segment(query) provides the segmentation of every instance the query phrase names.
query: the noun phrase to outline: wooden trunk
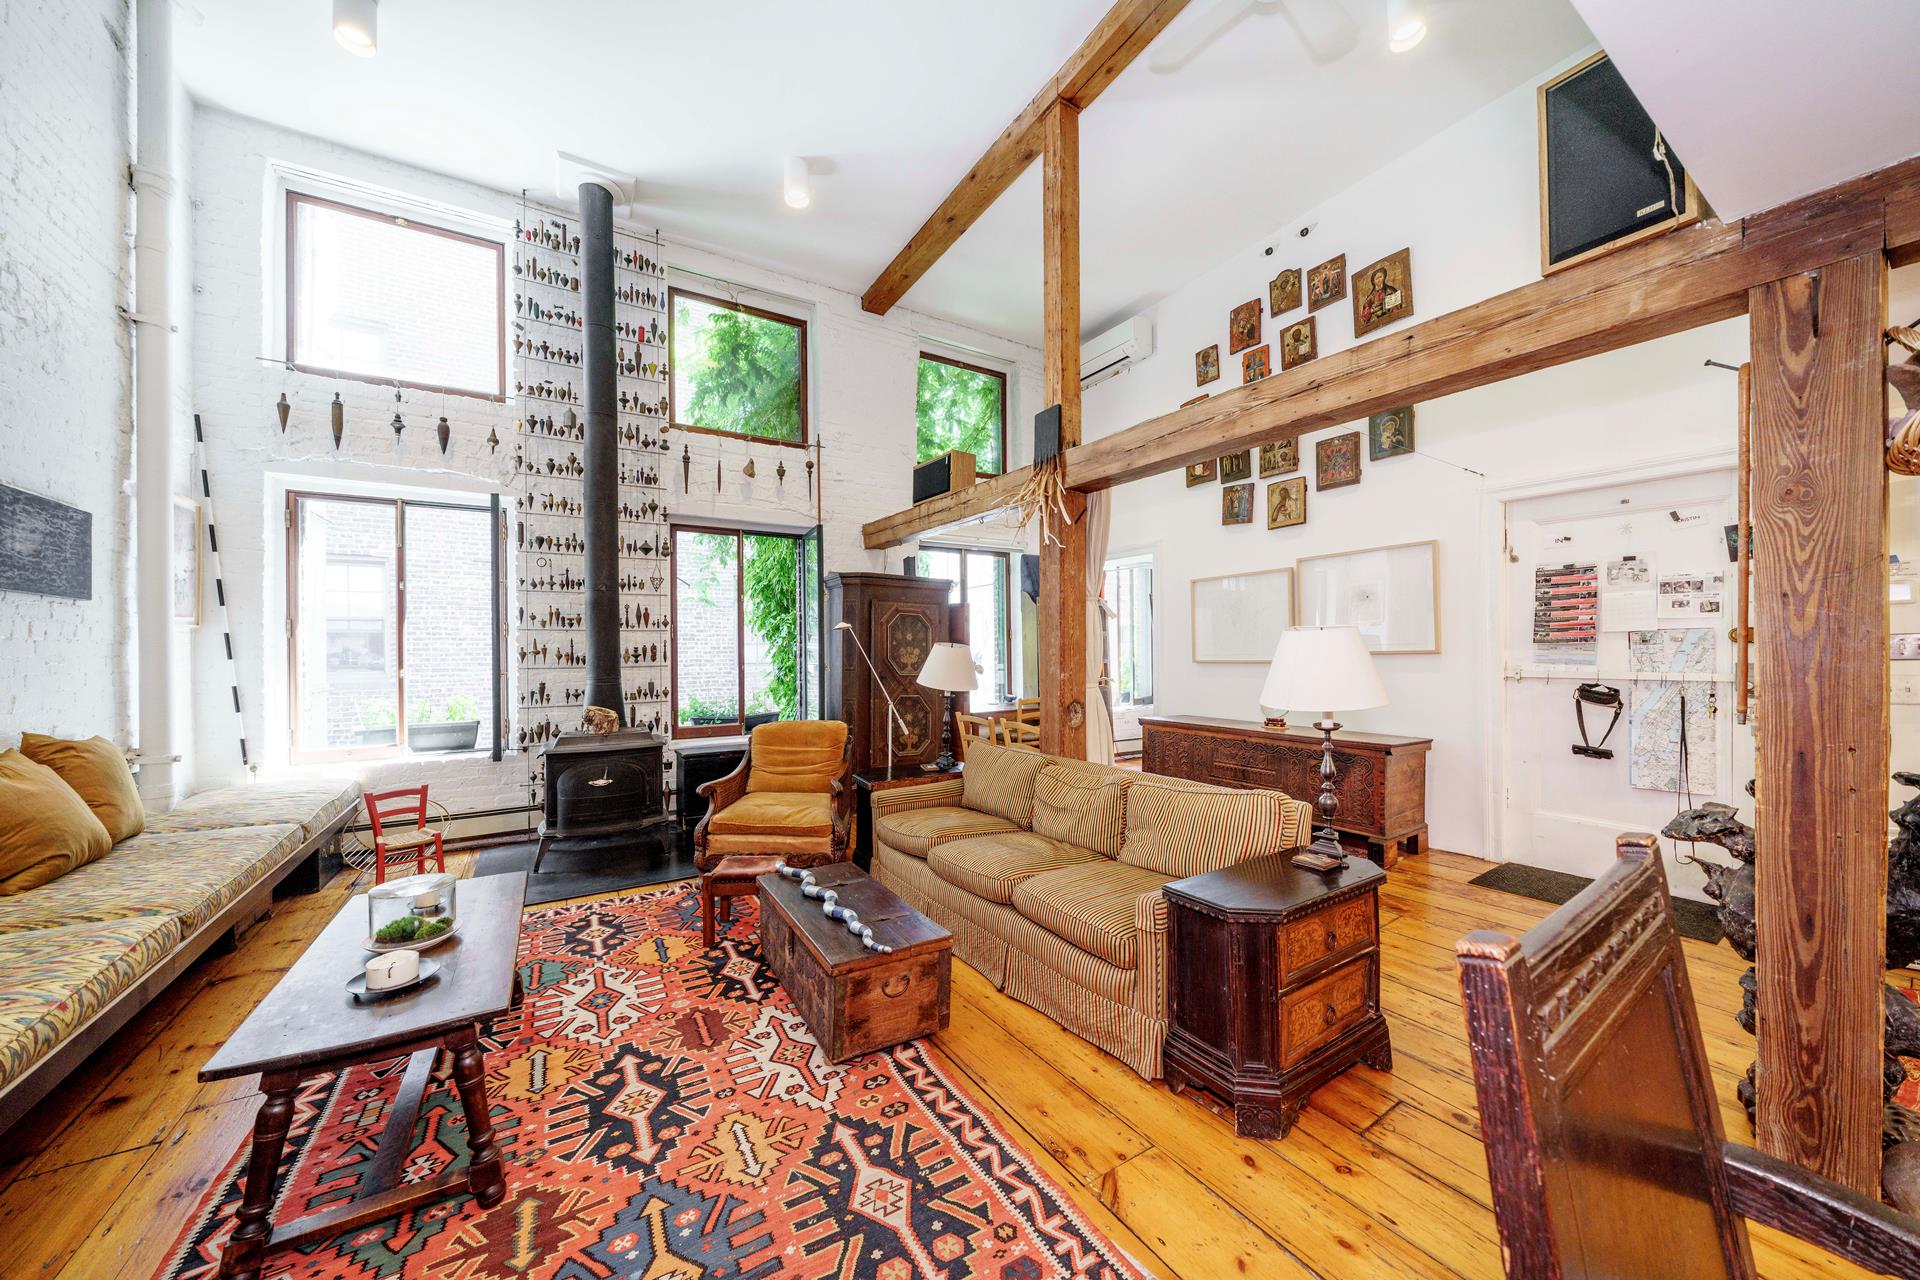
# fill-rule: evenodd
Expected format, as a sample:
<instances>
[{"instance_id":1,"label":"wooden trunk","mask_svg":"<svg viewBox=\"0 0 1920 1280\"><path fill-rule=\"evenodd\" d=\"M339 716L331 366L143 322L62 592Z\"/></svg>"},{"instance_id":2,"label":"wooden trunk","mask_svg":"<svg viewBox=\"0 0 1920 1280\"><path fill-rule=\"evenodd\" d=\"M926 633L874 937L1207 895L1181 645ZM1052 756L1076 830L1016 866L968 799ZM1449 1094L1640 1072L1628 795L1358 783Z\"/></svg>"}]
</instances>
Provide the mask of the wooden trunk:
<instances>
[{"instance_id":1,"label":"wooden trunk","mask_svg":"<svg viewBox=\"0 0 1920 1280\"><path fill-rule=\"evenodd\" d=\"M837 892L840 904L856 912L891 953L871 952L840 922L826 918L818 901L804 897L798 883L773 874L759 880L763 955L830 1060L838 1062L939 1031L949 1025L951 935L852 864L838 863L815 869L816 882Z\"/></svg>"},{"instance_id":2,"label":"wooden trunk","mask_svg":"<svg viewBox=\"0 0 1920 1280\"><path fill-rule=\"evenodd\" d=\"M888 761L888 698L890 694L906 728L894 730L893 761L895 766L929 763L939 754L942 695L917 684L917 674L934 644L951 640L948 602L951 586L948 580L875 573L826 574L828 631L825 657L827 717L848 723L852 742L852 764L856 773L886 769ZM881 676L878 684L858 646L863 646ZM831 624L848 622L859 644Z\"/></svg>"},{"instance_id":3,"label":"wooden trunk","mask_svg":"<svg viewBox=\"0 0 1920 1280\"><path fill-rule=\"evenodd\" d=\"M1304 725L1272 730L1260 723L1201 717L1143 718L1143 771L1223 786L1276 789L1311 805L1320 793L1321 733ZM1344 731L1335 733L1336 793L1340 805L1333 824L1339 832L1361 838L1370 857L1390 867L1403 855L1425 852L1428 829L1424 812L1426 758L1431 739Z\"/></svg>"}]
</instances>

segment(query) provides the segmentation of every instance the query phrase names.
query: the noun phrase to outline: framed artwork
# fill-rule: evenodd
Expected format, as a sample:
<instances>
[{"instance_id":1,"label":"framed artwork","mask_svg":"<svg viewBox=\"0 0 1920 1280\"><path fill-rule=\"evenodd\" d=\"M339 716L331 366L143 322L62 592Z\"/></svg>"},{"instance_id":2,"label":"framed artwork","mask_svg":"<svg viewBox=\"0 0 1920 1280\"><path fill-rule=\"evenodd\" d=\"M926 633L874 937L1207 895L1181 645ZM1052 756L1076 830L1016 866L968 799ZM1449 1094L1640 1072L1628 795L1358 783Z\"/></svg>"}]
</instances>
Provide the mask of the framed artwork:
<instances>
[{"instance_id":1,"label":"framed artwork","mask_svg":"<svg viewBox=\"0 0 1920 1280\"><path fill-rule=\"evenodd\" d=\"M1209 393L1201 393L1182 402L1178 407L1183 409L1199 403L1210 397Z\"/></svg>"},{"instance_id":2,"label":"framed artwork","mask_svg":"<svg viewBox=\"0 0 1920 1280\"><path fill-rule=\"evenodd\" d=\"M1280 475L1299 470L1300 466L1299 441L1296 437L1278 442L1261 446L1259 453L1259 475L1263 478Z\"/></svg>"},{"instance_id":3,"label":"framed artwork","mask_svg":"<svg viewBox=\"0 0 1920 1280\"><path fill-rule=\"evenodd\" d=\"M1298 268L1282 270L1269 284L1269 315L1275 318L1301 305L1302 297L1302 274Z\"/></svg>"},{"instance_id":4,"label":"framed artwork","mask_svg":"<svg viewBox=\"0 0 1920 1280\"><path fill-rule=\"evenodd\" d=\"M1311 268L1307 276L1307 292L1309 311L1316 311L1346 297L1346 257L1341 254Z\"/></svg>"},{"instance_id":5,"label":"framed artwork","mask_svg":"<svg viewBox=\"0 0 1920 1280\"><path fill-rule=\"evenodd\" d=\"M196 500L176 495L173 499L171 531L173 569L172 590L172 617L176 624L196 629L200 624L201 583L200 536L201 506Z\"/></svg>"},{"instance_id":6,"label":"framed artwork","mask_svg":"<svg viewBox=\"0 0 1920 1280\"><path fill-rule=\"evenodd\" d=\"M1315 317L1310 316L1288 326L1281 335L1281 360L1283 369L1291 369L1315 358L1317 354L1317 323Z\"/></svg>"},{"instance_id":7,"label":"framed artwork","mask_svg":"<svg viewBox=\"0 0 1920 1280\"><path fill-rule=\"evenodd\" d=\"M1304 626L1350 625L1358 628L1373 654L1420 654L1440 652L1437 581L1437 542L1422 541L1298 559L1298 622Z\"/></svg>"},{"instance_id":8,"label":"framed artwork","mask_svg":"<svg viewBox=\"0 0 1920 1280\"><path fill-rule=\"evenodd\" d=\"M1270 347L1267 343L1243 352L1243 384L1266 378L1271 373L1270 354Z\"/></svg>"},{"instance_id":9,"label":"framed artwork","mask_svg":"<svg viewBox=\"0 0 1920 1280\"><path fill-rule=\"evenodd\" d=\"M1196 385L1205 385L1218 379L1220 375L1219 350L1218 343L1196 352Z\"/></svg>"},{"instance_id":10,"label":"framed artwork","mask_svg":"<svg viewBox=\"0 0 1920 1280\"><path fill-rule=\"evenodd\" d=\"M1203 461L1191 464L1186 469L1186 487L1193 487L1213 481L1217 474L1217 460L1209 458Z\"/></svg>"},{"instance_id":11,"label":"framed artwork","mask_svg":"<svg viewBox=\"0 0 1920 1280\"><path fill-rule=\"evenodd\" d=\"M1222 490L1222 525L1251 524L1253 515L1254 487L1252 483L1225 485Z\"/></svg>"},{"instance_id":12,"label":"framed artwork","mask_svg":"<svg viewBox=\"0 0 1920 1280\"><path fill-rule=\"evenodd\" d=\"M1370 416L1368 429L1369 439L1369 461L1375 461L1412 453L1415 449L1414 422L1414 407L1408 406Z\"/></svg>"},{"instance_id":13,"label":"framed artwork","mask_svg":"<svg viewBox=\"0 0 1920 1280\"><path fill-rule=\"evenodd\" d=\"M1230 314L1228 350L1230 354L1237 354L1257 344L1261 323L1260 302L1256 299L1235 307Z\"/></svg>"},{"instance_id":14,"label":"framed artwork","mask_svg":"<svg viewBox=\"0 0 1920 1280\"><path fill-rule=\"evenodd\" d=\"M1306 520L1306 476L1269 483L1266 492L1266 510L1267 528L1271 530L1304 524Z\"/></svg>"},{"instance_id":15,"label":"framed artwork","mask_svg":"<svg viewBox=\"0 0 1920 1280\"><path fill-rule=\"evenodd\" d=\"M1252 450L1246 450L1233 454L1219 456L1218 462L1218 473L1222 484L1231 484L1251 479L1253 473Z\"/></svg>"},{"instance_id":16,"label":"framed artwork","mask_svg":"<svg viewBox=\"0 0 1920 1280\"><path fill-rule=\"evenodd\" d=\"M1316 489L1324 490L1358 484L1361 479L1360 448L1360 433L1348 432L1318 441L1315 446L1316 462Z\"/></svg>"},{"instance_id":17,"label":"framed artwork","mask_svg":"<svg viewBox=\"0 0 1920 1280\"><path fill-rule=\"evenodd\" d=\"M1355 274L1352 298L1355 336L1359 337L1413 314L1413 295L1410 266L1410 249L1403 249L1364 268Z\"/></svg>"},{"instance_id":18,"label":"framed artwork","mask_svg":"<svg viewBox=\"0 0 1920 1280\"><path fill-rule=\"evenodd\" d=\"M0 484L0 590L20 591L72 600L92 600L92 514L48 497Z\"/></svg>"},{"instance_id":19,"label":"framed artwork","mask_svg":"<svg viewBox=\"0 0 1920 1280\"><path fill-rule=\"evenodd\" d=\"M1197 579L1190 581L1191 657L1195 663L1232 663L1269 664L1283 632L1294 623L1294 570L1286 568Z\"/></svg>"}]
</instances>

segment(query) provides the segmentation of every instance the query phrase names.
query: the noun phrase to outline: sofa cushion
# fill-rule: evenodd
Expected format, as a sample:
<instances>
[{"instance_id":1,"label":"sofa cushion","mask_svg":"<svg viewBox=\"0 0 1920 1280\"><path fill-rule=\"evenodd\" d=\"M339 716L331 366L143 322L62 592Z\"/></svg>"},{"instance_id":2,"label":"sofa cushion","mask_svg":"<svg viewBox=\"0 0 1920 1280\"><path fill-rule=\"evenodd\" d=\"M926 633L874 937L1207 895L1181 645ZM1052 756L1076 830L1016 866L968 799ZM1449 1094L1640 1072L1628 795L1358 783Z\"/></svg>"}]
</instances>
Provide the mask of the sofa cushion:
<instances>
[{"instance_id":1,"label":"sofa cushion","mask_svg":"<svg viewBox=\"0 0 1920 1280\"><path fill-rule=\"evenodd\" d=\"M361 804L361 788L356 782L332 780L265 782L218 788L196 793L165 814L148 815L144 830L148 833L167 833L262 825L295 824L301 828L303 839L312 837Z\"/></svg>"},{"instance_id":2,"label":"sofa cushion","mask_svg":"<svg viewBox=\"0 0 1920 1280\"><path fill-rule=\"evenodd\" d=\"M112 843L104 826L81 797L52 770L15 749L0 753L0 896L32 890L106 854Z\"/></svg>"},{"instance_id":3,"label":"sofa cushion","mask_svg":"<svg viewBox=\"0 0 1920 1280\"><path fill-rule=\"evenodd\" d=\"M285 860L301 843L300 828L287 824L203 832L146 833L115 848L110 854L28 894L0 899L0 935L89 922L101 922L157 914L179 915L186 932L193 932Z\"/></svg>"},{"instance_id":4,"label":"sofa cushion","mask_svg":"<svg viewBox=\"0 0 1920 1280\"><path fill-rule=\"evenodd\" d=\"M1048 760L1039 753L984 743L970 744L963 774L963 806L997 816L1024 828L1029 826L1033 809L1035 779Z\"/></svg>"},{"instance_id":5,"label":"sofa cushion","mask_svg":"<svg viewBox=\"0 0 1920 1280\"><path fill-rule=\"evenodd\" d=\"M183 934L178 918L168 915L150 915L99 923L87 923L0 936L0 1087L11 1083L158 963L176 946Z\"/></svg>"},{"instance_id":6,"label":"sofa cushion","mask_svg":"<svg viewBox=\"0 0 1920 1280\"><path fill-rule=\"evenodd\" d=\"M1117 770L1100 772L1048 762L1037 775L1031 829L1037 833L1089 848L1107 857L1117 857L1124 838L1127 788L1132 780Z\"/></svg>"},{"instance_id":7,"label":"sofa cushion","mask_svg":"<svg viewBox=\"0 0 1920 1280\"><path fill-rule=\"evenodd\" d=\"M85 740L68 740L24 732L20 749L28 758L53 770L90 808L116 843L140 833L144 818L143 805L124 754L107 738L98 736Z\"/></svg>"},{"instance_id":8,"label":"sofa cushion","mask_svg":"<svg viewBox=\"0 0 1920 1280\"><path fill-rule=\"evenodd\" d=\"M1126 833L1119 861L1174 877L1192 876L1306 844L1309 838L1311 810L1306 805L1276 791L1164 786L1145 776L1129 789Z\"/></svg>"},{"instance_id":9,"label":"sofa cushion","mask_svg":"<svg viewBox=\"0 0 1920 1280\"><path fill-rule=\"evenodd\" d=\"M832 833L832 811L829 796L820 792L753 791L732 804L711 814L708 820L708 831L713 834L830 837Z\"/></svg>"},{"instance_id":10,"label":"sofa cushion","mask_svg":"<svg viewBox=\"0 0 1920 1280\"><path fill-rule=\"evenodd\" d=\"M1138 933L1151 928L1162 910L1160 888L1173 877L1124 863L1101 859L1093 863L1040 874L1023 881L1013 890L1012 905L1021 915L1082 950L1123 969L1134 969L1139 957Z\"/></svg>"},{"instance_id":11,"label":"sofa cushion","mask_svg":"<svg viewBox=\"0 0 1920 1280\"><path fill-rule=\"evenodd\" d=\"M1020 830L1017 825L994 815L959 806L928 806L930 807L875 814L873 824L876 837L895 849L919 858L926 858L931 848L945 841L989 834L1014 832Z\"/></svg>"},{"instance_id":12,"label":"sofa cushion","mask_svg":"<svg viewBox=\"0 0 1920 1280\"><path fill-rule=\"evenodd\" d=\"M844 765L848 726L840 721L786 721L757 726L752 732L749 753L748 792L830 792L832 782L841 776Z\"/></svg>"},{"instance_id":13,"label":"sofa cushion","mask_svg":"<svg viewBox=\"0 0 1920 1280\"><path fill-rule=\"evenodd\" d=\"M1014 888L1028 878L1046 872L1100 860L1102 856L1092 850L1029 832L1014 832L952 840L935 846L927 855L928 866L943 880L970 893L997 903L1011 904Z\"/></svg>"}]
</instances>

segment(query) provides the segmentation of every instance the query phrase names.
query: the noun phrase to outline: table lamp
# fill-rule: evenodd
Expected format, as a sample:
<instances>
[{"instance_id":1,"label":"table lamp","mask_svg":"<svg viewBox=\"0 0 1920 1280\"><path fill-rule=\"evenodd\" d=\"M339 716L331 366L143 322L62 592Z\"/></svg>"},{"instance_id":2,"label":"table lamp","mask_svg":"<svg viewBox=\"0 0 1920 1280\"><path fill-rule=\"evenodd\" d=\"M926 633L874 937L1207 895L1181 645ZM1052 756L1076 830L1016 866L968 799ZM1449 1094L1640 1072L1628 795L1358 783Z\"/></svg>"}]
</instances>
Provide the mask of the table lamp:
<instances>
[{"instance_id":1,"label":"table lamp","mask_svg":"<svg viewBox=\"0 0 1920 1280\"><path fill-rule=\"evenodd\" d=\"M1310 847L1293 857L1294 864L1320 870L1344 868L1347 858L1332 824L1338 807L1332 734L1342 726L1332 718L1334 710L1360 710L1384 705L1388 700L1359 630L1349 626L1291 628L1283 633L1274 654L1260 700L1264 706L1328 708L1314 726L1322 732L1321 789L1316 805L1321 824Z\"/></svg>"},{"instance_id":2,"label":"table lamp","mask_svg":"<svg viewBox=\"0 0 1920 1280\"><path fill-rule=\"evenodd\" d=\"M864 660L887 707L887 773L890 778L893 772L894 734L896 727L901 734L907 733L907 727L897 708L893 699L870 656L850 623L842 621L834 624L834 630L845 632L852 641Z\"/></svg>"},{"instance_id":3,"label":"table lamp","mask_svg":"<svg viewBox=\"0 0 1920 1280\"><path fill-rule=\"evenodd\" d=\"M944 708L942 717L941 751L935 763L940 770L951 771L956 763L952 748L953 703L955 692L972 692L977 686L977 669L968 644L956 642L939 642L933 646L917 676L918 684L944 693Z\"/></svg>"}]
</instances>

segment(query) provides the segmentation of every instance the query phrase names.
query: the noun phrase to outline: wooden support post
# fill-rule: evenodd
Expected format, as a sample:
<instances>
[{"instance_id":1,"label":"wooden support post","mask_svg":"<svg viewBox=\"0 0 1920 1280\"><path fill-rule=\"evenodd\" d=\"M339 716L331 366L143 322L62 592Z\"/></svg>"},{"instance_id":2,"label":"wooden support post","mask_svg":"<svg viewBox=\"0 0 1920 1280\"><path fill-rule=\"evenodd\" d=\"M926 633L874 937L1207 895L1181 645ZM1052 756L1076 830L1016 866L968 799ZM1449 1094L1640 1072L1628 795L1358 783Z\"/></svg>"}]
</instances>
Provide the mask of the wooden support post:
<instances>
[{"instance_id":1,"label":"wooden support post","mask_svg":"<svg viewBox=\"0 0 1920 1280\"><path fill-rule=\"evenodd\" d=\"M1063 101L1054 104L1043 123L1044 361L1047 403L1061 406L1061 450L1080 444L1081 436L1080 338L1079 171L1078 109ZM1068 522L1049 512L1050 528L1060 543L1042 539L1038 619L1040 638L1041 747L1046 753L1084 759L1086 748L1085 584L1086 580L1085 494L1067 494Z\"/></svg>"},{"instance_id":2,"label":"wooden support post","mask_svg":"<svg viewBox=\"0 0 1920 1280\"><path fill-rule=\"evenodd\" d=\"M1873 251L1755 287L1749 298L1755 417L1752 437L1756 648L1758 1011L1757 1129L1760 1148L1868 1195L1878 1196L1880 1150L1888 770L1887 478L1882 461L1886 276L1883 254Z\"/></svg>"}]
</instances>

